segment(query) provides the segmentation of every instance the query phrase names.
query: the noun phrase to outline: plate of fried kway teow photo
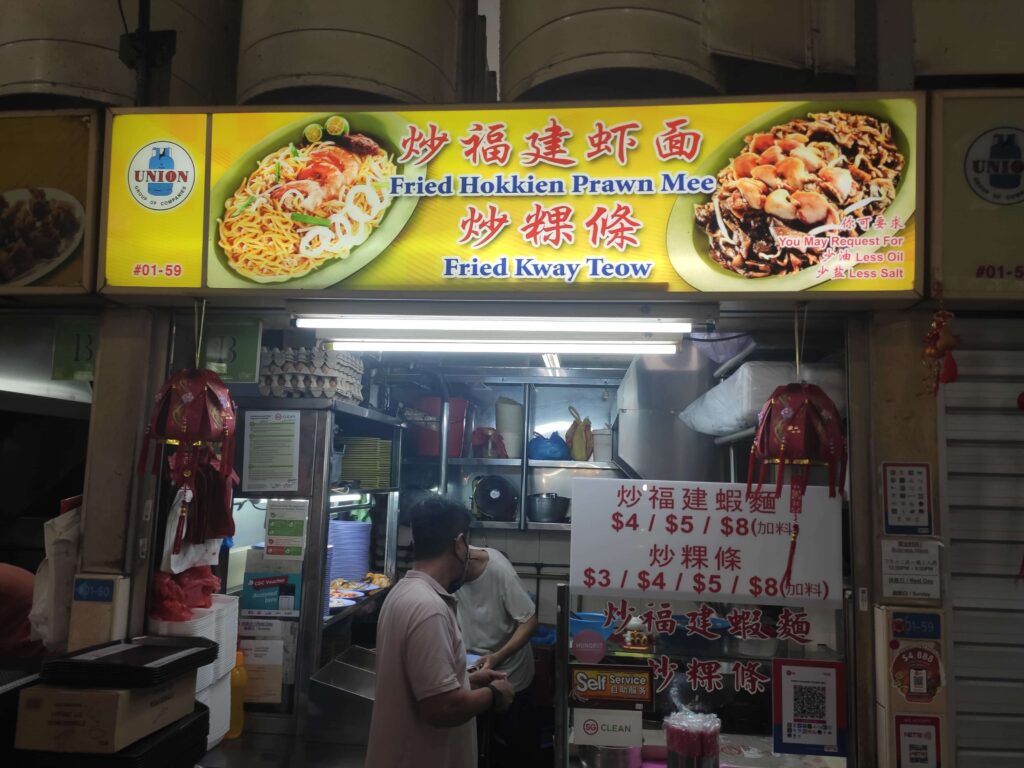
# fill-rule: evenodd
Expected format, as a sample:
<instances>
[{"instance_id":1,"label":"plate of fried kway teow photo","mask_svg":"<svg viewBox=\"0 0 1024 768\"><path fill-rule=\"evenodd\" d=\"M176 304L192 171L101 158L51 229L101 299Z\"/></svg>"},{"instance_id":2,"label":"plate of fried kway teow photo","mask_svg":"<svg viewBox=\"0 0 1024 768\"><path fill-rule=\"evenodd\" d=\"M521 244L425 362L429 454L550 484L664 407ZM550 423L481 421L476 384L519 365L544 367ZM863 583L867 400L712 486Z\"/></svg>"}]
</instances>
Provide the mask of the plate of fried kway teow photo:
<instances>
[{"instance_id":1,"label":"plate of fried kway teow photo","mask_svg":"<svg viewBox=\"0 0 1024 768\"><path fill-rule=\"evenodd\" d=\"M400 140L408 122L397 113L325 113L304 117L276 131L242 154L211 188L208 283L212 287L236 287L277 284L290 288L322 288L334 285L370 263L398 235L411 216L418 199L414 197L391 197L391 178L397 175L425 175L425 166L405 169L395 161Z\"/></svg>"},{"instance_id":2,"label":"plate of fried kway teow photo","mask_svg":"<svg viewBox=\"0 0 1024 768\"><path fill-rule=\"evenodd\" d=\"M0 287L27 286L51 272L69 259L82 242L84 227L84 210L82 204L70 194L57 188L13 188L0 193Z\"/></svg>"},{"instance_id":3,"label":"plate of fried kway teow photo","mask_svg":"<svg viewBox=\"0 0 1024 768\"><path fill-rule=\"evenodd\" d=\"M860 254L881 250L883 236L903 233L871 226L899 218L906 226L915 211L916 105L911 99L848 102L805 102L780 108L749 124L699 160L692 173L716 176L716 191L703 197L680 196L672 208L667 231L667 245L672 264L681 277L698 290L709 292L802 291L835 278L837 265L846 271L858 269L855 262L841 262L838 245ZM879 245L856 245L856 238L877 238ZM870 217L872 225L861 227Z\"/></svg>"}]
</instances>

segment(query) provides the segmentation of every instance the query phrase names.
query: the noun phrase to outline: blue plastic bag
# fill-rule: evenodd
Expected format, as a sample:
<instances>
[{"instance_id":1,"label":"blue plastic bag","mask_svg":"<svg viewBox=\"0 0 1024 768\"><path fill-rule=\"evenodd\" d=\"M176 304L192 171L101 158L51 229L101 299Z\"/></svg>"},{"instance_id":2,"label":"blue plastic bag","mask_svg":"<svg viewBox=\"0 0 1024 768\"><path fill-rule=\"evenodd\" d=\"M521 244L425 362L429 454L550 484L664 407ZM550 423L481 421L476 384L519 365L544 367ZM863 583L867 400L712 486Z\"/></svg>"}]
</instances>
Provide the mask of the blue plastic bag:
<instances>
[{"instance_id":1,"label":"blue plastic bag","mask_svg":"<svg viewBox=\"0 0 1024 768\"><path fill-rule=\"evenodd\" d=\"M556 430L549 439L539 435L532 438L528 443L527 452L528 458L539 460L571 460L570 449Z\"/></svg>"}]
</instances>

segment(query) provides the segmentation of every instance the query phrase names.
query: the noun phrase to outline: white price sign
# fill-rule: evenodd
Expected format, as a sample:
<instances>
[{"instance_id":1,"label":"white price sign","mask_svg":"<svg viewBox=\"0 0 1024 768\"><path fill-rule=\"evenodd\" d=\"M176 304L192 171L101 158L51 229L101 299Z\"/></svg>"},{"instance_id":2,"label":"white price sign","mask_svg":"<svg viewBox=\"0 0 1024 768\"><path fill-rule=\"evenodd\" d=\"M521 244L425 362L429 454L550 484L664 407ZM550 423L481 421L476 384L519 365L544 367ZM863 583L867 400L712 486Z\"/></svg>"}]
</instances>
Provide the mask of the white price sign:
<instances>
[{"instance_id":1,"label":"white price sign","mask_svg":"<svg viewBox=\"0 0 1024 768\"><path fill-rule=\"evenodd\" d=\"M796 501L797 515L792 514L789 486L776 498L773 486L747 495L746 485L643 480L575 479L573 485L573 517L570 566L571 588L585 593L644 597L685 595L711 601L777 604L839 604L842 596L841 498L828 496L828 488L812 486ZM782 584L790 554L794 519L799 527L789 584Z\"/></svg>"}]
</instances>

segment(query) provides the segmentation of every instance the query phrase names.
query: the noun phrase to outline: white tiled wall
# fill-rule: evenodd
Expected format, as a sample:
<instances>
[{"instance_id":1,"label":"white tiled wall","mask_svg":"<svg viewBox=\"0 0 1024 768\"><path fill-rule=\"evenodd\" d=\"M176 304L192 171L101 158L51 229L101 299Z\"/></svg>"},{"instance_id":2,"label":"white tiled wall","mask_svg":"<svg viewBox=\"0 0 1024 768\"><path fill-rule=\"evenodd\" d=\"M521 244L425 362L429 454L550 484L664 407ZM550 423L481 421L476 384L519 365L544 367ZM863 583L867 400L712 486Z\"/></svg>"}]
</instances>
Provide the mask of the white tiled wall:
<instances>
[{"instance_id":1,"label":"white tiled wall","mask_svg":"<svg viewBox=\"0 0 1024 768\"><path fill-rule=\"evenodd\" d=\"M542 572L552 574L568 574L570 533L546 531L514 531L490 529L474 529L472 535L472 545L495 548L504 553L514 563L531 564L516 566L524 587L528 592L538 594L538 616L542 623L555 624L556 579L541 579L539 593L537 579L526 575L534 572L533 563L540 563L544 565Z\"/></svg>"}]
</instances>

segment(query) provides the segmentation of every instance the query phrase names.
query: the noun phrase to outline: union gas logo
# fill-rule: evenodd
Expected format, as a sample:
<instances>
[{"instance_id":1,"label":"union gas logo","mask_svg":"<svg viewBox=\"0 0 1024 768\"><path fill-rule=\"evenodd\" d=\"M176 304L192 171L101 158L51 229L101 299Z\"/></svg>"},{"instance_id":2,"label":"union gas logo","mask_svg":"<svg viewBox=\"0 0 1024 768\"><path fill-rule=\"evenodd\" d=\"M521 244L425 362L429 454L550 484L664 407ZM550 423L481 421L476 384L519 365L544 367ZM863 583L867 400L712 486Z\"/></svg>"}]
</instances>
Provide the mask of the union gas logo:
<instances>
[{"instance_id":1,"label":"union gas logo","mask_svg":"<svg viewBox=\"0 0 1024 768\"><path fill-rule=\"evenodd\" d=\"M195 185L195 164L186 150L178 144L168 141L154 141L137 150L129 165L127 182L132 196L142 206L155 211L169 210L178 206L188 198Z\"/></svg>"},{"instance_id":2,"label":"union gas logo","mask_svg":"<svg viewBox=\"0 0 1024 768\"><path fill-rule=\"evenodd\" d=\"M987 131L976 138L966 153L964 170L967 181L972 190L985 201L1000 205L1009 205L1024 202L1024 130L1011 127L1000 127Z\"/></svg>"}]
</instances>

